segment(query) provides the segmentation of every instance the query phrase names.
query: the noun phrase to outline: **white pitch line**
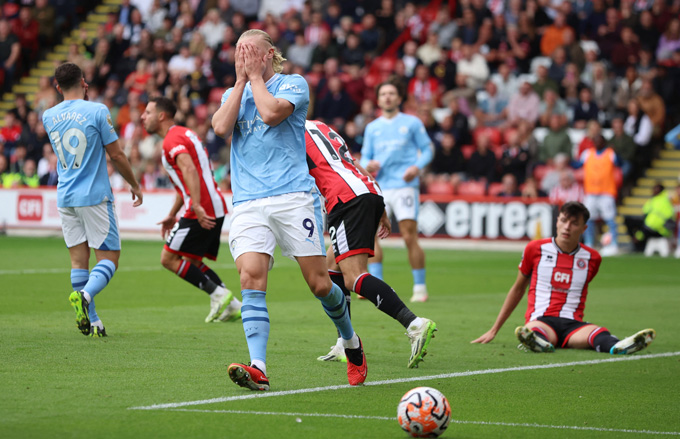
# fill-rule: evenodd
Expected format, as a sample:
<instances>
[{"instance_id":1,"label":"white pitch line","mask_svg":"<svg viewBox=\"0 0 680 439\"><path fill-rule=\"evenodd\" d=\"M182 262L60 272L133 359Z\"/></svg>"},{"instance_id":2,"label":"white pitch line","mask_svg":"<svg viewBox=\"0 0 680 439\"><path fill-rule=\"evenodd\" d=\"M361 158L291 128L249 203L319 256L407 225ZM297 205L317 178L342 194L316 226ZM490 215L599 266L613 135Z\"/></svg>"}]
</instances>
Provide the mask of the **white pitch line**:
<instances>
[{"instance_id":1,"label":"white pitch line","mask_svg":"<svg viewBox=\"0 0 680 439\"><path fill-rule=\"evenodd\" d=\"M37 274L62 274L71 272L71 268L44 268L40 269L26 269L4 270L0 270L0 275L14 275ZM131 266L124 266L117 269L118 272L137 272L160 271L167 270L159 264L152 266L141 266L137 267ZM217 265L211 265L211 268L216 269L235 269L235 264L225 265Z\"/></svg>"},{"instance_id":2,"label":"white pitch line","mask_svg":"<svg viewBox=\"0 0 680 439\"><path fill-rule=\"evenodd\" d=\"M501 422L479 421L465 421L452 419L450 423L494 426L557 429L608 432L659 435L671 435L680 436L680 432L657 431L645 430L619 429L595 427L574 426L562 425L550 425L531 423L517 423ZM364 419L373 420L396 421L396 417L342 414L326 413L306 413L284 412L255 411L239 410L213 410L185 409L177 408L175 409L166 409L170 411L204 413L233 414L278 416L287 416L300 418L307 417L339 418L346 419Z\"/></svg>"},{"instance_id":3,"label":"white pitch line","mask_svg":"<svg viewBox=\"0 0 680 439\"><path fill-rule=\"evenodd\" d=\"M597 364L658 358L680 356L680 351L676 352L631 356L624 356L598 360L590 360L573 362L503 368L489 369L433 375L367 382L363 386L374 386L390 384L452 378L520 371L546 369ZM347 385L339 385L271 392L251 393L235 396L183 402L160 404L145 406L130 407L131 410L149 410L166 409L234 401L309 393L333 390L360 388L360 386L353 386Z\"/></svg>"}]
</instances>

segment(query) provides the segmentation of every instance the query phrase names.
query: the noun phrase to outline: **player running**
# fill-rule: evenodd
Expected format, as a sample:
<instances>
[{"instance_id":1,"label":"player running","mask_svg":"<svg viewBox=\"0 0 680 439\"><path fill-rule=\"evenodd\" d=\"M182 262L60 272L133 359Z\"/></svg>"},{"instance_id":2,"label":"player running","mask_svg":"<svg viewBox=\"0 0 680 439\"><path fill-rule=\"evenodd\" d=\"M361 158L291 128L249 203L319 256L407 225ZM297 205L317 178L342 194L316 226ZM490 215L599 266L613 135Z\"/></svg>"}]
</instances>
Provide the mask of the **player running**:
<instances>
[{"instance_id":1,"label":"player running","mask_svg":"<svg viewBox=\"0 0 680 439\"><path fill-rule=\"evenodd\" d=\"M283 255L296 259L308 285L340 332L348 359L347 374L349 383L355 385L365 382L367 371L366 360L359 337L355 334L341 289L331 282L326 268L321 201L307 167L305 157L305 120L309 104L308 84L300 75L281 75L283 58L267 33L259 30L248 30L241 35L237 43L235 67L236 71L236 84L224 93L221 106L211 120L215 133L225 138L232 136L231 161L234 210L231 217L230 246L240 277L243 301L242 320L251 359L251 365L233 363L228 368L229 376L237 385L254 390L269 390L269 381L266 375L266 351L270 327L266 301L267 275L274 262L273 255L276 244L280 245Z\"/></svg>"},{"instance_id":2,"label":"player running","mask_svg":"<svg viewBox=\"0 0 680 439\"><path fill-rule=\"evenodd\" d=\"M388 217L393 213L399 225L399 230L407 247L414 283L411 302L425 302L428 297L426 285L425 255L418 241L417 218L419 202L419 173L432 160L433 152L432 143L422 122L414 116L401 113L399 109L402 99L401 84L386 81L377 87L378 105L382 111L382 116L368 124L365 131L360 164L369 172L374 174L383 191ZM375 242L375 257L370 261L369 270L376 277L382 279L382 252L379 242Z\"/></svg>"},{"instance_id":3,"label":"player running","mask_svg":"<svg viewBox=\"0 0 680 439\"><path fill-rule=\"evenodd\" d=\"M82 70L74 63L64 63L55 70L57 89L64 97L64 101L44 112L42 121L58 160L57 206L61 220L64 239L69 251L71 262L71 283L74 290L70 295L69 300L76 313L76 324L82 334L94 337L103 337L107 335L105 328L95 309L94 297L106 287L117 269L121 246L113 195L107 173L106 152L122 176L130 186L134 207L141 205L143 198L140 186L119 143L108 108L100 103L88 102L88 85L84 79ZM89 271L90 248L94 249L97 264Z\"/></svg>"},{"instance_id":4,"label":"player running","mask_svg":"<svg viewBox=\"0 0 680 439\"><path fill-rule=\"evenodd\" d=\"M511 288L492 328L471 343L490 343L519 302L529 285L528 304L524 326L517 327L515 333L521 343L519 347L536 352L553 352L555 348L592 349L613 354L631 354L647 347L655 339L654 329L644 329L622 340L610 334L607 328L583 321L585 303L588 292L588 285L598 272L602 260L600 254L590 247L578 243L587 227L589 212L585 206L578 202L567 202L561 207L557 220L557 237L532 241L525 248L516 281Z\"/></svg>"},{"instance_id":5,"label":"player running","mask_svg":"<svg viewBox=\"0 0 680 439\"><path fill-rule=\"evenodd\" d=\"M326 200L326 210L328 214L328 227L332 245L327 251L327 263L331 280L344 291L349 313L350 305L350 291L354 291L373 302L377 308L403 325L411 342L411 353L408 363L410 369L421 363L437 325L431 320L418 317L405 305L389 285L368 273L368 257L373 256L376 232L380 238L389 236L390 224L386 214L381 190L369 174L354 162L342 137L325 124L317 121L307 121L305 135L308 166L319 190ZM323 361L346 361L341 336L328 354L317 359Z\"/></svg>"},{"instance_id":6,"label":"player running","mask_svg":"<svg viewBox=\"0 0 680 439\"><path fill-rule=\"evenodd\" d=\"M221 230L227 210L225 201L214 179L207 153L201 141L195 133L187 128L173 124L176 108L170 99L163 97L157 97L150 100L141 118L146 131L151 134L157 134L164 138L162 162L170 177L176 190L176 199L168 215L160 221L161 233L166 242L161 253L161 263L164 267L198 288L206 292L210 297L210 311L204 322L221 321L234 321L240 317L241 304L226 287L218 275L203 262L204 257L216 261L220 243ZM184 215L178 222L176 216L184 205L186 209Z\"/></svg>"}]
</instances>

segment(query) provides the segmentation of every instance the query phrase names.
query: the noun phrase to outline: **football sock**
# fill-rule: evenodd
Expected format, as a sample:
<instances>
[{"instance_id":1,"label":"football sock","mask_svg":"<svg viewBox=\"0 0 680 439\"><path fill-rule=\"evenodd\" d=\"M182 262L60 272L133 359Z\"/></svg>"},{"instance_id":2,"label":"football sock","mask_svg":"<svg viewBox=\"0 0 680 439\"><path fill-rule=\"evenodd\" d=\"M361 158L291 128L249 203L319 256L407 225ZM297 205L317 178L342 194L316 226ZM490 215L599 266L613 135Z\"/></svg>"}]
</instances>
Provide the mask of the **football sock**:
<instances>
[{"instance_id":1,"label":"football sock","mask_svg":"<svg viewBox=\"0 0 680 439\"><path fill-rule=\"evenodd\" d=\"M368 273L364 273L357 278L354 287L354 291L358 294L362 295L375 304L378 309L401 323L406 328L417 317L406 306L391 287L383 281Z\"/></svg>"},{"instance_id":2,"label":"football sock","mask_svg":"<svg viewBox=\"0 0 680 439\"><path fill-rule=\"evenodd\" d=\"M321 302L326 313L334 323L344 341L352 339L354 332L347 308L347 303L344 295L340 289L336 284L333 283L329 294L324 297L317 297Z\"/></svg>"},{"instance_id":3,"label":"football sock","mask_svg":"<svg viewBox=\"0 0 680 439\"><path fill-rule=\"evenodd\" d=\"M258 369L266 376L266 366L264 362L259 360L252 360L251 365L252 366L257 368Z\"/></svg>"},{"instance_id":4,"label":"football sock","mask_svg":"<svg viewBox=\"0 0 680 439\"><path fill-rule=\"evenodd\" d=\"M344 282L344 277L342 273L338 271L332 270L328 270L329 275L333 283L339 287L342 291L345 296L345 298L347 305L347 311L351 320L351 292L345 287ZM339 330L337 332L339 338L341 338Z\"/></svg>"},{"instance_id":5,"label":"football sock","mask_svg":"<svg viewBox=\"0 0 680 439\"><path fill-rule=\"evenodd\" d=\"M416 285L424 285L425 283L425 278L426 272L425 268L421 269L412 269L412 274L415 286Z\"/></svg>"},{"instance_id":6,"label":"football sock","mask_svg":"<svg viewBox=\"0 0 680 439\"><path fill-rule=\"evenodd\" d=\"M115 264L109 260L103 259L97 263L90 273L87 283L82 289L87 301L92 303L92 300L110 281L116 270Z\"/></svg>"},{"instance_id":7,"label":"football sock","mask_svg":"<svg viewBox=\"0 0 680 439\"><path fill-rule=\"evenodd\" d=\"M246 289L242 291L242 322L251 359L251 364L260 364L263 368L266 361L266 351L270 328L270 322L265 297L267 292L256 290ZM265 375L267 370L261 369Z\"/></svg>"},{"instance_id":8,"label":"football sock","mask_svg":"<svg viewBox=\"0 0 680 439\"><path fill-rule=\"evenodd\" d=\"M211 295L217 287L217 284L213 281L197 267L186 260L182 260L176 274L180 277L193 285Z\"/></svg>"},{"instance_id":9,"label":"football sock","mask_svg":"<svg viewBox=\"0 0 680 439\"><path fill-rule=\"evenodd\" d=\"M198 267L201 271L205 275L217 285L225 287L225 285L219 276L209 267L203 263L201 263Z\"/></svg>"},{"instance_id":10,"label":"football sock","mask_svg":"<svg viewBox=\"0 0 680 439\"><path fill-rule=\"evenodd\" d=\"M611 335L607 328L599 327L590 334L588 338L588 342L592 348L599 352L609 353L611 349L619 340L619 339Z\"/></svg>"},{"instance_id":11,"label":"football sock","mask_svg":"<svg viewBox=\"0 0 680 439\"><path fill-rule=\"evenodd\" d=\"M368 270L371 275L377 278L382 280L383 278L383 267L382 262L378 262L374 263L369 263L368 266Z\"/></svg>"},{"instance_id":12,"label":"football sock","mask_svg":"<svg viewBox=\"0 0 680 439\"><path fill-rule=\"evenodd\" d=\"M89 273L87 269L71 269L71 281L72 287L74 291L79 291L83 289L87 283L89 279ZM88 314L91 322L97 322L99 319L96 313L94 301L90 298L88 309Z\"/></svg>"}]
</instances>

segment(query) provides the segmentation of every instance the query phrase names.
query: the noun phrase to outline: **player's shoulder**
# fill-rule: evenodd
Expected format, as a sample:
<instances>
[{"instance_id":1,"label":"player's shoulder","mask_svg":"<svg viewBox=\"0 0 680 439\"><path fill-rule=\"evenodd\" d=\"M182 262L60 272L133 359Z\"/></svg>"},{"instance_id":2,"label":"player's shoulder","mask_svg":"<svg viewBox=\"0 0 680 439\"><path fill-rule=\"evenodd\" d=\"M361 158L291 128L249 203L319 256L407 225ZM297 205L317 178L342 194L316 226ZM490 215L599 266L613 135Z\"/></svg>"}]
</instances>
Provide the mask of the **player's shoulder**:
<instances>
[{"instance_id":1,"label":"player's shoulder","mask_svg":"<svg viewBox=\"0 0 680 439\"><path fill-rule=\"evenodd\" d=\"M545 238L543 239L533 240L528 243L525 247L525 252L540 251L541 247L552 242L552 238Z\"/></svg>"},{"instance_id":2,"label":"player's shoulder","mask_svg":"<svg viewBox=\"0 0 680 439\"><path fill-rule=\"evenodd\" d=\"M596 261L598 262L602 260L602 258L599 252L593 248L584 244L580 244L580 247L581 251L585 252L590 254L590 258L592 261Z\"/></svg>"},{"instance_id":3,"label":"player's shoulder","mask_svg":"<svg viewBox=\"0 0 680 439\"><path fill-rule=\"evenodd\" d=\"M307 91L309 87L307 82L304 77L298 74L278 74L276 81L278 82L277 86L278 92L288 91L294 93L302 93Z\"/></svg>"}]
</instances>

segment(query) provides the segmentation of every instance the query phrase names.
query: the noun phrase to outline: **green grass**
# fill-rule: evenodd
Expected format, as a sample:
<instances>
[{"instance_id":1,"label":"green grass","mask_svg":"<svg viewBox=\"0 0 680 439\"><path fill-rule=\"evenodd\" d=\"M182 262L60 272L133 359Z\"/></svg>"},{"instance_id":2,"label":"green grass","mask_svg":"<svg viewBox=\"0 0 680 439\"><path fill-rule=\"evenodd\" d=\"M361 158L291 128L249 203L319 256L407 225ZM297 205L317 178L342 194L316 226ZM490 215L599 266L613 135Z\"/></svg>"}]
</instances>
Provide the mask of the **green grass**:
<instances>
[{"instance_id":1,"label":"green grass","mask_svg":"<svg viewBox=\"0 0 680 439\"><path fill-rule=\"evenodd\" d=\"M225 365L249 360L241 323L203 324L208 308L208 297L159 266L160 243L125 241L119 271L95 301L110 337L93 340L78 333L68 298L70 288L68 253L61 239L1 237L0 244L0 438L188 438L406 438L395 420L378 419L395 416L398 400L409 389L422 384L440 389L450 401L454 420L443 438L582 438L659 437L642 431L680 433L680 356L431 379L188 406L177 410L130 410L136 407L252 394L229 381ZM469 344L490 327L517 272L518 253L427 250L430 301L412 306L414 313L436 320L439 329L424 363L417 370L406 369L410 349L402 327L365 301L352 301L353 321L365 344L369 367L368 382L421 377L457 372L611 359L609 355L588 351L559 350L551 355L517 351L513 328L524 321L525 299L490 345ZM649 349L635 356L680 352L680 278L678 260L628 256L606 259L590 289L585 318L622 337L646 327L654 327L659 337ZM307 288L295 263L279 256L270 275L268 300L272 329L268 350L268 368L273 392L346 384L344 364L315 361L335 342L335 329ZM386 249L385 278L407 302L412 281L404 250ZM238 278L226 245L215 269L231 289L237 290ZM312 413L373 416L369 419L314 417ZM294 413L301 415L259 415L232 411ZM602 430L557 429L546 426L588 427ZM638 431L630 433L605 429Z\"/></svg>"}]
</instances>

